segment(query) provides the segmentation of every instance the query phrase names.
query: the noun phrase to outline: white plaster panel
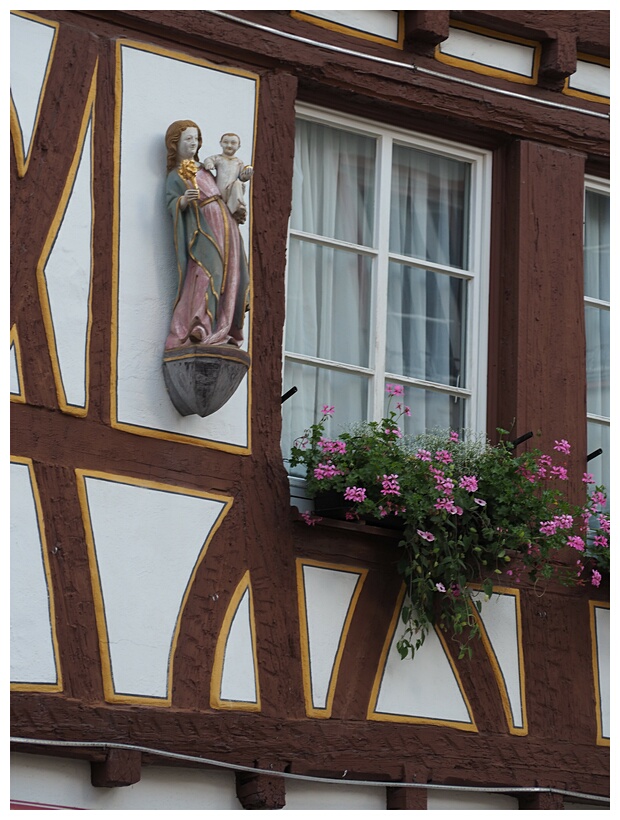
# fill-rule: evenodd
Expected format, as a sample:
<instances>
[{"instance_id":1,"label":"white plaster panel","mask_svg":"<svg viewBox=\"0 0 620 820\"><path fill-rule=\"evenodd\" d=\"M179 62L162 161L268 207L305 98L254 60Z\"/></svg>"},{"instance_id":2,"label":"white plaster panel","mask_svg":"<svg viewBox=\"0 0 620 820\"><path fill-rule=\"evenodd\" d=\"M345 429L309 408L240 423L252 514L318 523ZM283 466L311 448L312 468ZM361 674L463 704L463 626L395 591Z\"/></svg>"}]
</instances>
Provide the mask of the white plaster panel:
<instances>
[{"instance_id":1,"label":"white plaster panel","mask_svg":"<svg viewBox=\"0 0 620 820\"><path fill-rule=\"evenodd\" d=\"M171 646L185 591L203 546L224 508L224 502L184 494L171 488L165 491L86 476L85 480L96 556L101 586L115 693L164 698L168 695L168 674Z\"/></svg>"},{"instance_id":2,"label":"white plaster panel","mask_svg":"<svg viewBox=\"0 0 620 820\"><path fill-rule=\"evenodd\" d=\"M11 344L10 349L10 393L13 395L21 395L21 387L19 377L19 372L17 362L17 356L15 344Z\"/></svg>"},{"instance_id":3,"label":"white plaster panel","mask_svg":"<svg viewBox=\"0 0 620 820\"><path fill-rule=\"evenodd\" d=\"M89 318L89 303L91 278L92 197L91 188L91 140L92 120L87 129L81 157L71 193L59 231L45 266L44 271L60 371L67 402L71 405L84 407L86 403L87 342Z\"/></svg>"},{"instance_id":4,"label":"white plaster panel","mask_svg":"<svg viewBox=\"0 0 620 820\"><path fill-rule=\"evenodd\" d=\"M597 95L610 97L610 68L601 64L588 62L583 60L577 60L577 65L575 73L569 77L569 88L578 90Z\"/></svg>"},{"instance_id":5,"label":"white plaster panel","mask_svg":"<svg viewBox=\"0 0 620 820\"><path fill-rule=\"evenodd\" d=\"M449 37L439 45L441 53L523 76L531 77L533 72L534 48L529 46L490 37L470 31L454 28L450 28Z\"/></svg>"},{"instance_id":6,"label":"white plaster panel","mask_svg":"<svg viewBox=\"0 0 620 820\"><path fill-rule=\"evenodd\" d=\"M241 145L238 155L248 164L253 163L254 117L257 90L255 80L127 46L122 46L122 112L120 158L120 185L117 392L119 422L243 447L247 446L248 393L247 377L223 409L204 419L196 415L181 417L167 395L162 369L162 356L178 285L171 218L165 206L166 152L164 138L168 126L175 120L191 119L199 124L203 137L201 159L219 152L219 137L228 130L240 135ZM251 183L247 192L248 220L240 230L248 253L252 198ZM244 350L248 348L249 319L246 313Z\"/></svg>"},{"instance_id":7,"label":"white plaster panel","mask_svg":"<svg viewBox=\"0 0 620 820\"><path fill-rule=\"evenodd\" d=\"M39 525L30 469L26 464L12 463L10 471L11 488L10 499L11 522L10 527L11 540L10 557L10 589L11 683L54 684L58 682L51 621L49 592L43 557L43 545Z\"/></svg>"},{"instance_id":8,"label":"white plaster panel","mask_svg":"<svg viewBox=\"0 0 620 820\"><path fill-rule=\"evenodd\" d=\"M348 785L325 784L286 778L286 801L285 810L320 810L324 809L343 810L386 810L386 795L385 788Z\"/></svg>"},{"instance_id":9,"label":"white plaster panel","mask_svg":"<svg viewBox=\"0 0 620 820\"><path fill-rule=\"evenodd\" d=\"M45 803L74 808L97 810L171 810L242 810L241 806L236 796L234 771L156 766L142 767L140 782L121 788L98 788L91 785L90 763L83 761L30 754L13 753L11 757L11 776L10 793L11 799Z\"/></svg>"},{"instance_id":10,"label":"white plaster panel","mask_svg":"<svg viewBox=\"0 0 620 820\"><path fill-rule=\"evenodd\" d=\"M471 720L455 674L439 638L432 629L413 659L409 658L402 660L396 648L403 626L399 619L388 654L374 712L382 714L407 716L471 724Z\"/></svg>"},{"instance_id":11,"label":"white plaster panel","mask_svg":"<svg viewBox=\"0 0 620 820\"><path fill-rule=\"evenodd\" d=\"M454 789L455 790L428 789L427 810L519 810L518 798L500 794L472 792Z\"/></svg>"},{"instance_id":12,"label":"white plaster panel","mask_svg":"<svg viewBox=\"0 0 620 820\"><path fill-rule=\"evenodd\" d=\"M311 11L304 11L300 13L311 15L344 26L391 40L398 41L398 24L399 16L398 11L360 10L352 10L340 11L336 10L320 11L313 10Z\"/></svg>"},{"instance_id":13,"label":"white plaster panel","mask_svg":"<svg viewBox=\"0 0 620 820\"><path fill-rule=\"evenodd\" d=\"M304 565L303 570L312 693L312 700L314 708L325 708L333 669L346 619L360 574L347 571L334 570Z\"/></svg>"},{"instance_id":14,"label":"white plaster panel","mask_svg":"<svg viewBox=\"0 0 620 820\"><path fill-rule=\"evenodd\" d=\"M55 28L49 25L11 14L10 19L10 76L11 94L22 133L24 158L29 153L42 90L55 33Z\"/></svg>"},{"instance_id":15,"label":"white plaster panel","mask_svg":"<svg viewBox=\"0 0 620 820\"><path fill-rule=\"evenodd\" d=\"M595 617L599 686L602 737L610 738L610 609L601 607L595 607Z\"/></svg>"},{"instance_id":16,"label":"white plaster panel","mask_svg":"<svg viewBox=\"0 0 620 820\"><path fill-rule=\"evenodd\" d=\"M521 697L520 663L520 650L518 638L517 608L518 604L516 596L507 594L494 594L489 601L483 602L480 616L495 655L504 680L511 710L514 726L521 729L524 724Z\"/></svg>"},{"instance_id":17,"label":"white plaster panel","mask_svg":"<svg viewBox=\"0 0 620 820\"><path fill-rule=\"evenodd\" d=\"M243 595L231 624L225 650L220 695L221 700L256 703L257 699L255 676L254 653L250 617L250 595L248 587Z\"/></svg>"}]
</instances>

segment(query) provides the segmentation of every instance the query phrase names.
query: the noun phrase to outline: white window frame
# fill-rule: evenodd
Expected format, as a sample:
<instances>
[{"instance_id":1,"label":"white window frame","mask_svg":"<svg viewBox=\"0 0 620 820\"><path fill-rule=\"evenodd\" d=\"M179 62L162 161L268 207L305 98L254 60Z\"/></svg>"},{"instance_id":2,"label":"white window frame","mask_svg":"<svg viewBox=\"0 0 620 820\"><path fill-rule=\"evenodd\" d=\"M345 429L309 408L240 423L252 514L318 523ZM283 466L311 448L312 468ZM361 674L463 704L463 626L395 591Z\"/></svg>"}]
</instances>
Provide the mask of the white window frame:
<instances>
[{"instance_id":1,"label":"white window frame","mask_svg":"<svg viewBox=\"0 0 620 820\"><path fill-rule=\"evenodd\" d=\"M373 261L373 289L371 314L374 318L369 367L359 367L287 352L285 332L283 343L283 367L286 360L324 367L342 372L355 372L369 376L369 399L368 418L379 420L384 414L384 381L390 381L465 399L465 427L476 432L486 432L487 411L488 314L492 163L492 152L396 127L388 127L375 121L341 114L306 104L296 106L297 117L371 137L377 140L377 156L375 186L375 234L372 247L361 246L289 228L288 246L293 239L315 242L322 246L351 251L371 257ZM390 261L406 263L422 270L436 271L463 279L470 283L466 301L466 355L464 371L468 376L468 386L464 388L430 382L385 371L385 358L387 315L388 269ZM392 148L395 143L471 163L469 212L468 258L466 271L414 257L403 256L389 252L390 184L381 180L391 180ZM287 268L286 293L288 298L289 279ZM304 419L303 423L307 426L315 419ZM292 477L292 484L301 483ZM287 391L292 385L285 385Z\"/></svg>"},{"instance_id":2,"label":"white window frame","mask_svg":"<svg viewBox=\"0 0 620 820\"><path fill-rule=\"evenodd\" d=\"M584 181L584 253L585 251L585 213L586 201L585 192L590 191L602 194L610 197L610 181L596 177L586 175ZM587 424L597 424L610 430L610 417L591 413L586 405L586 414ZM610 301L601 300L593 297L586 296L584 292L584 308L590 306L610 312ZM606 453L606 457L611 461L611 453Z\"/></svg>"}]
</instances>

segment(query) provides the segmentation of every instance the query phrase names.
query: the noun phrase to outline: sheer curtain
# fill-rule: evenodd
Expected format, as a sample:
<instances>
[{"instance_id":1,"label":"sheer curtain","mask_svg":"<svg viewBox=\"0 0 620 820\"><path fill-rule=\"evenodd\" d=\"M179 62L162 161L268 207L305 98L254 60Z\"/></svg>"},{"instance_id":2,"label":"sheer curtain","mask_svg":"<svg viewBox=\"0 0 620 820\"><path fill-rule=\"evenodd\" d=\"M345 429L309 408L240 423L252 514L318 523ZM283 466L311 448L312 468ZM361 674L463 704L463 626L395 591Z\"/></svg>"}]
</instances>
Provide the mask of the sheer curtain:
<instances>
[{"instance_id":1,"label":"sheer curtain","mask_svg":"<svg viewBox=\"0 0 620 820\"><path fill-rule=\"evenodd\" d=\"M368 417L372 404L370 390L384 390L372 380L376 354L391 380L407 377L452 388L465 385L467 281L441 268L468 269L470 163L392 142L392 168L383 173L375 191L377 144L376 138L301 118L297 125L288 267L284 391L295 385L299 390L283 407L283 451L286 459L292 442L320 414L323 405L336 406L330 434L349 424ZM437 426L461 428L465 420L465 401L448 394L409 385L404 396L414 415L406 421L410 433ZM388 266L387 314L377 318L386 324L386 349L377 349L373 331L377 301L373 293L379 264ZM390 188L390 212L376 225L376 203L385 187ZM389 233L389 259L378 259L374 243ZM323 360L317 363L296 361L295 356ZM439 270L428 270L427 261L439 266ZM410 257L411 264L393 256ZM360 370L346 371L346 365Z\"/></svg>"},{"instance_id":2,"label":"sheer curtain","mask_svg":"<svg viewBox=\"0 0 620 820\"><path fill-rule=\"evenodd\" d=\"M426 270L423 265L413 266L391 262L389 270L386 371L448 386L465 387L466 281L448 274ZM468 264L467 236L470 168L466 163L395 144L393 156L390 225L390 252L465 270ZM416 432L434 426L461 426L463 422L463 403L451 397L429 391L417 390L411 393L412 413L411 426Z\"/></svg>"},{"instance_id":3,"label":"sheer curtain","mask_svg":"<svg viewBox=\"0 0 620 820\"><path fill-rule=\"evenodd\" d=\"M371 278L372 270L371 258L351 250L329 246L320 240L334 239L365 246L371 246L374 232L374 190L376 143L372 138L299 119L297 125L291 230L315 235L313 242L293 235L289 244L285 351L348 365L369 367L372 290ZM283 450L286 458L292 442L319 415L323 404L335 405L334 427L367 417L368 408L368 378L362 375L345 373L325 367L305 365L288 360L284 371L284 390L296 385L299 391L283 407Z\"/></svg>"},{"instance_id":4,"label":"sheer curtain","mask_svg":"<svg viewBox=\"0 0 620 820\"><path fill-rule=\"evenodd\" d=\"M585 204L584 255L585 296L605 302L610 301L610 203L609 196L587 189ZM591 304L585 304L586 346L587 406L588 413L610 418L610 315L608 309ZM588 448L591 453L600 447L604 454L587 466L595 475L598 481L609 487L610 462L608 425L590 422L588 426Z\"/></svg>"}]
</instances>

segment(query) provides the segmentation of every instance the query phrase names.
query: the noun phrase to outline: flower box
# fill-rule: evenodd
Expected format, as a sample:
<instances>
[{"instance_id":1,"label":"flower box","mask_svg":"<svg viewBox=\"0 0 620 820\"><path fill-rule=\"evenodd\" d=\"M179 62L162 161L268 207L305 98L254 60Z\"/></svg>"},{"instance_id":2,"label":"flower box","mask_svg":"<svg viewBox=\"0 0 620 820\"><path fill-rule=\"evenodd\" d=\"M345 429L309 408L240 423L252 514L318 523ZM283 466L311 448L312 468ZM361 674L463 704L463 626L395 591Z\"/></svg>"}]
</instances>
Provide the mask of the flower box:
<instances>
[{"instance_id":1,"label":"flower box","mask_svg":"<svg viewBox=\"0 0 620 820\"><path fill-rule=\"evenodd\" d=\"M564 439L556 440L552 456L535 449L516 454L514 445L504 440L508 431L500 431L500 442L492 446L486 439L451 430L432 431L417 437L406 436L399 427L411 411L399 401L393 410L390 402L403 394L403 387L387 384L389 399L387 414L380 422L360 422L331 440L324 436L326 423L334 408L325 406L322 418L308 429L292 448L291 465L305 465L308 491L315 500L316 515L347 520L367 521L374 525L402 529L397 567L407 586L409 602L403 608L404 635L398 645L402 656L416 652L434 622L456 634L462 656L471 652L469 642L479 629L471 607L480 610L481 602L472 598L468 584L481 581L484 594L490 598L497 576L527 577L533 582L556 578L565 583L600 583L601 573L586 567L587 558L596 557L603 566L609 567L609 520L602 512L607 500L600 486L590 493L585 506L573 505L566 497L568 474L565 457L570 453L570 444ZM566 563L566 547L572 548L573 562ZM581 479L588 485L595 483L588 473ZM589 532L589 524L597 521L596 533Z\"/></svg>"}]
</instances>

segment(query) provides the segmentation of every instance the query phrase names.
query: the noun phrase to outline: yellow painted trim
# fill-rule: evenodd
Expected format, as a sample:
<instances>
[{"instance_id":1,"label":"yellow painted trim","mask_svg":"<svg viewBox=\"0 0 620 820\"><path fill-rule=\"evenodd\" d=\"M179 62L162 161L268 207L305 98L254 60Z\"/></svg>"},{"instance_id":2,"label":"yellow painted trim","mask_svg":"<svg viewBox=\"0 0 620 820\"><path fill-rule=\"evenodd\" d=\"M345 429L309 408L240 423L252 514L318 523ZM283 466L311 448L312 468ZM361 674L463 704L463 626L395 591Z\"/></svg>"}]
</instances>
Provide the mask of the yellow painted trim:
<instances>
[{"instance_id":1,"label":"yellow painted trim","mask_svg":"<svg viewBox=\"0 0 620 820\"><path fill-rule=\"evenodd\" d=\"M470 601L471 608L480 629L480 637L492 667L499 691L510 734L524 736L528 734L528 728L526 704L525 672L524 665L520 589L511 588L494 585L493 593L505 595L515 598L517 635L517 647L519 663L519 687L522 713L523 717L523 727L515 726L504 676L483 621L474 604ZM482 590L481 586L477 584L470 584L472 589Z\"/></svg>"},{"instance_id":2,"label":"yellow painted trim","mask_svg":"<svg viewBox=\"0 0 620 820\"><path fill-rule=\"evenodd\" d=\"M26 399L24 387L23 373L23 369L20 346L16 325L13 323L10 333L10 347L14 348L17 374L19 385L19 393L10 393L10 401L18 403L26 403Z\"/></svg>"},{"instance_id":3,"label":"yellow painted trim","mask_svg":"<svg viewBox=\"0 0 620 820\"><path fill-rule=\"evenodd\" d=\"M610 97L608 96L594 94L570 87L570 77L566 77L562 93L571 96L607 105L610 105ZM592 63L608 67L610 67L610 59L584 54L578 52L577 59L580 61Z\"/></svg>"},{"instance_id":4,"label":"yellow painted trim","mask_svg":"<svg viewBox=\"0 0 620 820\"><path fill-rule=\"evenodd\" d=\"M290 15L295 19L309 23L325 29L389 46L393 48L403 49L404 41L404 11L398 10L398 35L396 40L372 34L368 32L341 24L310 14L299 11L291 10Z\"/></svg>"},{"instance_id":5,"label":"yellow painted trim","mask_svg":"<svg viewBox=\"0 0 620 820\"><path fill-rule=\"evenodd\" d=\"M465 30L486 37L529 47L534 49L532 64L532 74L528 76L496 68L496 67L442 53L440 45L436 46L435 53L435 58L442 63L467 70L487 76L504 79L523 84L536 85L538 81L538 76L542 47L539 42L501 33L493 30L458 21L450 20L450 28Z\"/></svg>"},{"instance_id":6,"label":"yellow painted trim","mask_svg":"<svg viewBox=\"0 0 620 820\"><path fill-rule=\"evenodd\" d=\"M400 591L381 654L371 693L367 714L367 720L424 725L432 725L448 727L470 732L478 732L472 709L466 694L458 671L441 630L434 626L435 631L442 645L446 657L451 667L471 721L469 724L456 721L442 720L442 719L390 714L375 712L380 688L387 661L388 654L394 638L407 588L403 584ZM407 659L402 662L416 662Z\"/></svg>"},{"instance_id":7,"label":"yellow painted trim","mask_svg":"<svg viewBox=\"0 0 620 820\"><path fill-rule=\"evenodd\" d=\"M306 713L308 717L321 718L327 719L331 717L336 687L341 663L350 627L363 585L368 573L368 569L302 558L296 558L297 593L300 629L300 639L303 683ZM304 566L308 566L354 574L358 577L349 605L340 638L333 666L324 708L314 707L312 693L311 665L304 577L303 570Z\"/></svg>"},{"instance_id":8,"label":"yellow painted trim","mask_svg":"<svg viewBox=\"0 0 620 820\"><path fill-rule=\"evenodd\" d=\"M601 707L601 701L599 679L599 667L598 662L596 622L595 610L598 608L603 609L610 609L610 604L605 602L589 600L590 618L590 623L592 654L592 665L594 689L597 731L596 744L603 746L610 746L610 737L603 737L602 730Z\"/></svg>"},{"instance_id":9,"label":"yellow painted trim","mask_svg":"<svg viewBox=\"0 0 620 820\"><path fill-rule=\"evenodd\" d=\"M256 140L256 127L258 115L258 103L260 92L260 79L259 75L240 69L222 66L178 52L133 40L118 40L116 44L114 133L113 146L113 216L112 220L113 240L112 265L111 369L110 390L110 423L113 428L134 434L169 441L191 444L240 455L252 455L252 382L249 373L246 423L247 445L236 445L216 440L118 421L117 383L118 377L118 321L119 259L120 171L120 140L122 120L122 47L132 48L225 73L252 79L256 84L254 120L254 144ZM253 293L252 248L246 249L250 282L250 318L247 328L251 328ZM248 338L248 355L252 354L251 329ZM252 215L250 221L250 238L252 235ZM252 147L252 158L255 150L255 143Z\"/></svg>"},{"instance_id":10,"label":"yellow painted trim","mask_svg":"<svg viewBox=\"0 0 620 820\"><path fill-rule=\"evenodd\" d=\"M92 325L92 287L93 283L95 207L93 185L95 113L95 102L98 64L98 60L95 65L88 96L83 115L75 151L60 200L45 241L36 269L38 290L54 378L59 407L63 412L82 417L87 416L89 401L90 371L90 349ZM45 268L63 222L82 158L89 124L91 124L91 176L90 180L91 198L90 276L88 303L88 316L86 332L85 367L85 406L70 404L67 400L56 343L56 337L45 273Z\"/></svg>"},{"instance_id":11,"label":"yellow painted trim","mask_svg":"<svg viewBox=\"0 0 620 820\"><path fill-rule=\"evenodd\" d=\"M254 613L253 596L249 569L243 576L232 596L226 612L218 638L214 656L210 689L210 707L216 709L237 710L257 712L261 711L261 704L258 667L256 630ZM249 594L249 612L252 641L256 702L226 700L221 698L221 688L226 648L232 624L246 590Z\"/></svg>"},{"instance_id":12,"label":"yellow painted trim","mask_svg":"<svg viewBox=\"0 0 620 820\"><path fill-rule=\"evenodd\" d=\"M210 543L233 503L232 497L154 481L99 471L76 468L76 476L79 500L84 524L99 643L105 701L113 703L170 706L172 699L174 660L183 613L198 569L205 556ZM222 502L224 505L207 536L190 575L180 607L170 649L167 688L168 695L164 698L137 695L117 694L114 688L104 603L86 487L86 478L96 478L138 487L149 488L180 495L202 498Z\"/></svg>"},{"instance_id":13,"label":"yellow painted trim","mask_svg":"<svg viewBox=\"0 0 620 820\"><path fill-rule=\"evenodd\" d=\"M33 462L30 458L15 456L10 456L11 463L26 465L28 469L35 506L40 537L40 543L48 592L50 624L56 671L57 683L50 684L10 683L10 690L18 692L62 692L64 688L59 647L56 628L56 615L54 595L44 519L39 491L35 476Z\"/></svg>"},{"instance_id":14,"label":"yellow painted trim","mask_svg":"<svg viewBox=\"0 0 620 820\"><path fill-rule=\"evenodd\" d=\"M10 130L13 141L14 152L16 160L18 176L22 179L27 172L32 154L32 148L38 125L42 104L45 94L48 80L58 37L59 23L24 11L16 11L12 10L11 14L46 25L54 29L54 33L47 63L45 75L41 86L35 119L33 126L31 142L27 156L24 156L24 142L18 115L11 94L10 105Z\"/></svg>"}]
</instances>

